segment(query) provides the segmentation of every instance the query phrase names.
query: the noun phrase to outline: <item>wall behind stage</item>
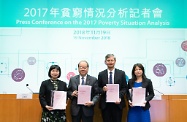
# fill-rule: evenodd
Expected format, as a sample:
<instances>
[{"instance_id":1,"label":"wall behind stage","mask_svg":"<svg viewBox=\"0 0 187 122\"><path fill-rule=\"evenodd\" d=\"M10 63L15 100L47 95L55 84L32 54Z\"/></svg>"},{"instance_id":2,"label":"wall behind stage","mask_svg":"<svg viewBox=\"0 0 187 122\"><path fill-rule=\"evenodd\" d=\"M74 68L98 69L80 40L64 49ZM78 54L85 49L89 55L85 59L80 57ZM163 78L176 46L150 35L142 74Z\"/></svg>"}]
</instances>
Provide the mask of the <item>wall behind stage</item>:
<instances>
[{"instance_id":1,"label":"wall behind stage","mask_svg":"<svg viewBox=\"0 0 187 122\"><path fill-rule=\"evenodd\" d=\"M89 74L97 77L98 73L106 68L104 61L105 54L111 53L115 54L117 58L116 67L125 71L127 81L131 76L131 72L132 66L136 63L141 63L145 66L146 74L152 81L155 89L165 94L173 93L180 94L187 94L187 67L186 63L187 57L187 7L187 0L129 0L69 0L22 0L1 0L0 3L0 75L0 94L11 93L25 93L30 92L26 85L29 84L29 88L35 92L39 92L39 87L42 81L48 78L47 74L50 66L57 63L62 69L62 75L60 79L68 83L71 77L78 74L77 64L81 60L87 60L90 65Z\"/></svg>"}]
</instances>

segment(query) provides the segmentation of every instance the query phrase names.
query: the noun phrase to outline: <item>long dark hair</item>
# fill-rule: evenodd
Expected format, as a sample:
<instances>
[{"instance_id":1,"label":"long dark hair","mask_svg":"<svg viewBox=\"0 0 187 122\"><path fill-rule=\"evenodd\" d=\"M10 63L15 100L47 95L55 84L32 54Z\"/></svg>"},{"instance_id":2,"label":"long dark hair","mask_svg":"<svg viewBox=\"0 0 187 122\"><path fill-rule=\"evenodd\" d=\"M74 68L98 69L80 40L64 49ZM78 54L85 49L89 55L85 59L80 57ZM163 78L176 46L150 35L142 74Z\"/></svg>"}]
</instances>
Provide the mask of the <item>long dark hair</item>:
<instances>
[{"instance_id":1,"label":"long dark hair","mask_svg":"<svg viewBox=\"0 0 187 122\"><path fill-rule=\"evenodd\" d=\"M145 79L146 78L144 66L140 63L135 63L137 64L134 64L133 68L131 74L132 72L132 78L134 82L135 80L136 82L137 78L134 72L135 72L135 68L138 67L142 70L143 74L142 72L142 78Z\"/></svg>"}]
</instances>

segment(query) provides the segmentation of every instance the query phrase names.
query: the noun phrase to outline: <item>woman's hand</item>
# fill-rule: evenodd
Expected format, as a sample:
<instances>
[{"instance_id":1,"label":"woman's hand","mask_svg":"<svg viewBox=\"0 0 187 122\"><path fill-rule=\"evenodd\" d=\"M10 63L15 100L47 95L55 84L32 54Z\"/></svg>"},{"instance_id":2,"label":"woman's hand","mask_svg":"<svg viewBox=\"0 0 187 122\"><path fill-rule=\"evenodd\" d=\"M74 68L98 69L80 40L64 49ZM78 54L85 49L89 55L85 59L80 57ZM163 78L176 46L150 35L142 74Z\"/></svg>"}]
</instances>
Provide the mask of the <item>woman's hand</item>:
<instances>
[{"instance_id":1,"label":"woman's hand","mask_svg":"<svg viewBox=\"0 0 187 122\"><path fill-rule=\"evenodd\" d=\"M53 107L47 105L45 106L49 111L53 110Z\"/></svg>"},{"instance_id":2,"label":"woman's hand","mask_svg":"<svg viewBox=\"0 0 187 122\"><path fill-rule=\"evenodd\" d=\"M132 102L130 100L128 101L130 106L133 107Z\"/></svg>"},{"instance_id":3,"label":"woman's hand","mask_svg":"<svg viewBox=\"0 0 187 122\"><path fill-rule=\"evenodd\" d=\"M146 107L145 106L147 102L148 101L144 101L142 107Z\"/></svg>"}]
</instances>

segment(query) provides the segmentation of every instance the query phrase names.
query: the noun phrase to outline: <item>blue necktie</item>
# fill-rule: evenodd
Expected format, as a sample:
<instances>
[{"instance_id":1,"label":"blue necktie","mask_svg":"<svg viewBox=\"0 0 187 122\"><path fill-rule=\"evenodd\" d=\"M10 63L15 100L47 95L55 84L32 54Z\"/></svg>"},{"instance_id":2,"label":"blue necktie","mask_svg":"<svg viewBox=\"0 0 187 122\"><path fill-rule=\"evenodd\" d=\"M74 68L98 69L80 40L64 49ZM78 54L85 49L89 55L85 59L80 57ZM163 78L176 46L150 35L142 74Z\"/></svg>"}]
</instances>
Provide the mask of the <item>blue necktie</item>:
<instances>
[{"instance_id":1,"label":"blue necktie","mask_svg":"<svg viewBox=\"0 0 187 122\"><path fill-rule=\"evenodd\" d=\"M84 77L80 78L82 79L82 85L84 85Z\"/></svg>"},{"instance_id":2,"label":"blue necktie","mask_svg":"<svg viewBox=\"0 0 187 122\"><path fill-rule=\"evenodd\" d=\"M110 72L109 80L109 84L112 84L112 72Z\"/></svg>"}]
</instances>

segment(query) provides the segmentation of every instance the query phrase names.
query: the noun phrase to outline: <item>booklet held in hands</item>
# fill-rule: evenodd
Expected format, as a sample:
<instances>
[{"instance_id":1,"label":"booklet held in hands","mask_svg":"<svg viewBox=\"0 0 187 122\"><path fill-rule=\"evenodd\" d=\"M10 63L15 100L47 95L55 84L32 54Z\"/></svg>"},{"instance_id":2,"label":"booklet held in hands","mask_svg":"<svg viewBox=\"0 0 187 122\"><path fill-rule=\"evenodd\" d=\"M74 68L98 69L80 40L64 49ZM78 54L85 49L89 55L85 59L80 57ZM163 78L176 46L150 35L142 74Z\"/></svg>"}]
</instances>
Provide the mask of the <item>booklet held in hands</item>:
<instances>
[{"instance_id":1,"label":"booklet held in hands","mask_svg":"<svg viewBox=\"0 0 187 122\"><path fill-rule=\"evenodd\" d=\"M119 100L119 84L106 84L108 91L107 89L106 96L106 102L115 102Z\"/></svg>"},{"instance_id":2,"label":"booklet held in hands","mask_svg":"<svg viewBox=\"0 0 187 122\"><path fill-rule=\"evenodd\" d=\"M52 91L51 95L52 93L51 98L51 105L53 108L54 109L66 109L66 104L67 96L67 92L63 91Z\"/></svg>"},{"instance_id":3,"label":"booklet held in hands","mask_svg":"<svg viewBox=\"0 0 187 122\"><path fill-rule=\"evenodd\" d=\"M91 99L91 86L87 85L79 85L78 88L78 104L83 105L87 102L89 102Z\"/></svg>"},{"instance_id":4,"label":"booklet held in hands","mask_svg":"<svg viewBox=\"0 0 187 122\"><path fill-rule=\"evenodd\" d=\"M132 88L132 105L135 106L145 106L144 101L145 103L145 88L139 87L137 88Z\"/></svg>"}]
</instances>

